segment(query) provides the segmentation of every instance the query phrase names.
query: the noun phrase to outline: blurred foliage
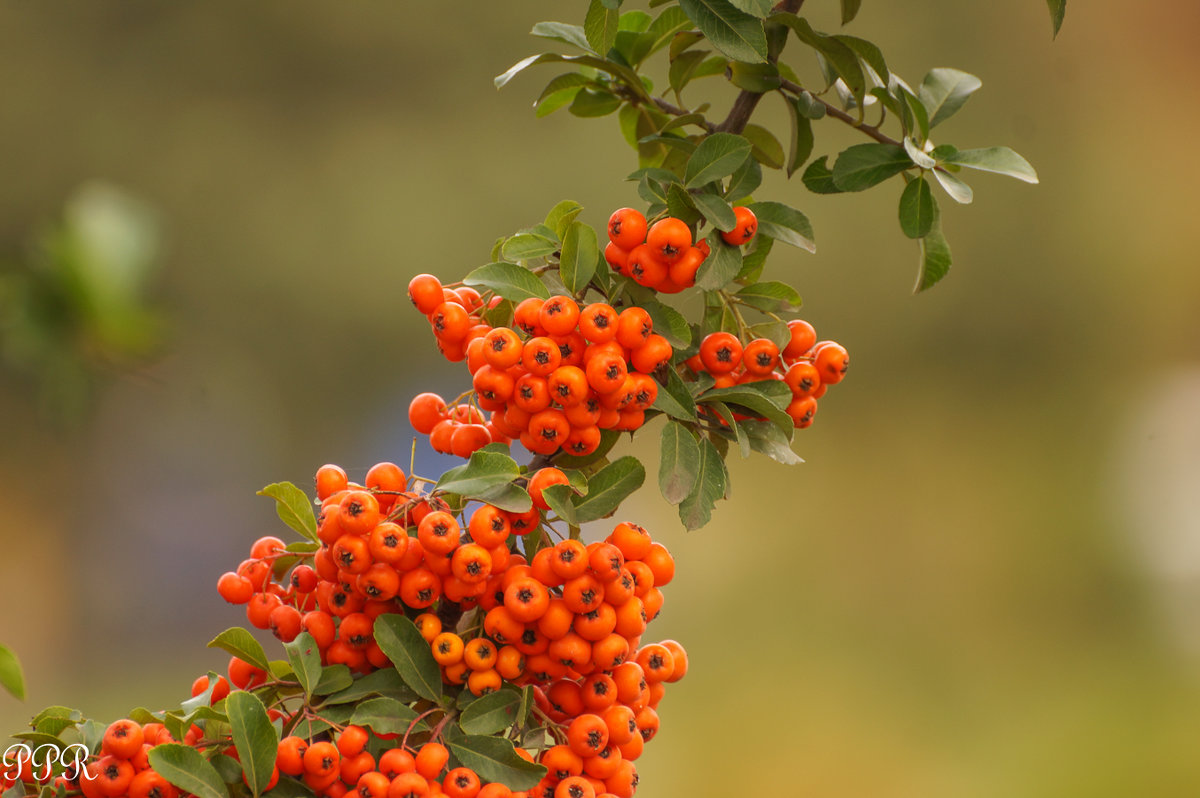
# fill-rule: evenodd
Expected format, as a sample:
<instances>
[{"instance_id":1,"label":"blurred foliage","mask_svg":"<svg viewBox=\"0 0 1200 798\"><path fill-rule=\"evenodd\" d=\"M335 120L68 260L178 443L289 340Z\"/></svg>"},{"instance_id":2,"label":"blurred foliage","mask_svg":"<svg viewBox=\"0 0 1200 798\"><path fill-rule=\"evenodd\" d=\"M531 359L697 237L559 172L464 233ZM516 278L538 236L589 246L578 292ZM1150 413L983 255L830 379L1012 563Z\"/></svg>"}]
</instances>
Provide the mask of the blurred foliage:
<instances>
[{"instance_id":1,"label":"blurred foliage","mask_svg":"<svg viewBox=\"0 0 1200 798\"><path fill-rule=\"evenodd\" d=\"M37 384L43 407L57 417L73 421L83 412L92 381L104 372L129 369L145 361L162 346L163 326L161 316L147 305L148 286L157 268L160 245L159 221L147 206L118 187L93 181L82 186L66 201L60 219L35 233L25 256L0 264L0 354L5 368L24 373Z\"/></svg>"}]
</instances>

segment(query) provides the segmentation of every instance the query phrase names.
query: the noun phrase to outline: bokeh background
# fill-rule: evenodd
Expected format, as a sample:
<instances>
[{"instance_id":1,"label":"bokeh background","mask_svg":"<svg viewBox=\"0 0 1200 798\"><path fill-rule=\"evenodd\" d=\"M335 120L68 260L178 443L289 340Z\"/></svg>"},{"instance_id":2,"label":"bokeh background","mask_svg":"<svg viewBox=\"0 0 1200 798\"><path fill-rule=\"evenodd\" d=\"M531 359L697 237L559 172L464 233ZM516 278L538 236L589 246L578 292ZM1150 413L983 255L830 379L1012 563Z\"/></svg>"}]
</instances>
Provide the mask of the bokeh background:
<instances>
[{"instance_id":1,"label":"bokeh background","mask_svg":"<svg viewBox=\"0 0 1200 798\"><path fill-rule=\"evenodd\" d=\"M915 84L934 65L977 73L985 86L938 136L962 147L1011 144L1039 169L1039 187L977 174L974 207L941 205L957 263L944 285L912 297L917 253L894 223L899 184L861 196L818 197L774 177L762 192L804 208L816 227L819 255L777 250L767 274L797 283L817 331L850 347L854 368L795 446L808 463L791 469L758 459L732 462L734 495L705 530L687 535L650 487L623 511L669 543L680 567L653 633L685 642L693 667L662 703L663 731L639 763L645 796L742 794L923 798L1196 796L1200 791L1200 231L1195 222L1198 6L1185 2L1072 4L1059 40L1052 44L1044 3L868 2L849 32L881 42L893 69ZM258 488L280 479L308 485L317 466L333 461L360 475L376 460L409 460L408 399L419 390L460 391L466 372L441 361L404 291L415 272L457 275L485 262L494 238L538 221L558 199L577 199L594 225L637 197L623 177L636 166L612 119L534 118L530 104L555 69L547 66L497 93L490 78L542 45L525 34L537 19L581 19L583 3L191 2L5 2L0 7L0 256L12 270L82 185L115 184L151 208L163 237L147 287L164 329L160 352L143 366L106 366L71 413L50 407L29 372L0 371L0 640L23 658L30 689L25 704L0 694L0 727L14 732L42 705L64 703L108 721L135 707L178 704L194 677L227 659L203 643L244 617L215 595L216 576L241 560L253 538L282 530ZM818 155L857 141L831 121L818 126ZM809 0L815 24L835 27L836 2ZM436 474L447 464L420 443L418 470ZM769 99L765 119L783 121Z\"/></svg>"}]
</instances>

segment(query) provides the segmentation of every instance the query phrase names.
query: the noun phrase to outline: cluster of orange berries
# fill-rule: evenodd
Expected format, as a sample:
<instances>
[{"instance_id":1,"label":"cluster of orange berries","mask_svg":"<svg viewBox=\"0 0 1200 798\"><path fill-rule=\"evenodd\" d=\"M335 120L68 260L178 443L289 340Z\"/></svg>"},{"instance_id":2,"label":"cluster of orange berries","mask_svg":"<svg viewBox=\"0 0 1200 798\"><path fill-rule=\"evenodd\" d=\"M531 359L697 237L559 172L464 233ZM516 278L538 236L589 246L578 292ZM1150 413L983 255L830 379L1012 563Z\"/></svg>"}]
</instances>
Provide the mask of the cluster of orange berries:
<instances>
[{"instance_id":1,"label":"cluster of orange berries","mask_svg":"<svg viewBox=\"0 0 1200 798\"><path fill-rule=\"evenodd\" d=\"M840 382L848 370L849 356L846 349L835 341L817 341L815 329L806 321L798 319L788 322L790 337L782 352L774 341L763 338L754 339L744 345L736 335L726 332L710 333L701 343L698 353L684 362L693 373L706 372L714 377L716 389L748 382L770 380L782 380L791 391L793 397L786 410L797 428L806 428L811 425L817 408L817 400L823 396L830 385Z\"/></svg>"},{"instance_id":2,"label":"cluster of orange berries","mask_svg":"<svg viewBox=\"0 0 1200 798\"><path fill-rule=\"evenodd\" d=\"M644 414L657 398L658 385L649 374L670 361L674 350L664 337L654 333L652 319L644 309L632 307L619 311L600 301L581 307L571 297L527 298L514 309L514 327L492 327L469 311L473 289L444 289L433 275L422 274L410 282L410 296L418 309L427 312L441 352L453 354L461 348L472 377L475 404L448 406L438 394L422 393L409 406L409 421L418 432L429 435L434 450L465 457L485 444L518 440L531 452L548 455L562 450L581 457L597 450L603 429L634 431L644 423Z\"/></svg>"},{"instance_id":3,"label":"cluster of orange berries","mask_svg":"<svg viewBox=\"0 0 1200 798\"><path fill-rule=\"evenodd\" d=\"M704 239L694 243L690 227L680 219L668 216L650 225L642 213L632 208L621 208L613 213L608 224L609 241L604 251L605 259L612 268L643 286L664 293L677 293L694 285L697 271L710 253L710 247ZM736 227L720 235L727 244L738 246L750 242L757 233L757 219L749 207L734 207Z\"/></svg>"},{"instance_id":4,"label":"cluster of orange berries","mask_svg":"<svg viewBox=\"0 0 1200 798\"><path fill-rule=\"evenodd\" d=\"M279 574L278 559L291 556L276 537L263 537L252 545L250 558L218 580L218 592L229 602L246 604L249 622L289 642L305 629L314 637L324 664L342 663L361 673L392 665L374 639L374 620L383 613L417 613L415 622L441 669L443 681L482 696L506 684L533 685L536 703L558 744L545 749L538 758L550 771L531 796L612 795L629 798L637 781L633 762L658 729L657 707L668 683L682 678L687 669L687 654L676 641L642 644L642 634L663 605L662 587L672 580L676 564L667 549L636 524L618 523L605 540L587 544L570 538L537 550L515 539L539 528L548 505L543 494L549 486L569 483L561 469L545 467L528 477L532 508L521 514L483 503L463 525L438 499L411 492L404 471L389 462L373 465L362 485L353 485L340 467L326 464L316 474L317 497L322 502L317 534L322 543L311 559ZM485 794L474 774L453 770L441 777L442 765L413 770L402 747L376 762L333 745L286 738L280 745L279 769L329 798L353 789L363 798L433 794L434 781L446 795L508 795L496 786ZM452 602L463 611L479 607L481 621L467 633L443 625L440 601ZM261 684L266 674L234 657L230 664L230 681L244 688ZM229 693L223 676L212 692L213 702ZM193 684L194 696L209 688L207 676Z\"/></svg>"}]
</instances>

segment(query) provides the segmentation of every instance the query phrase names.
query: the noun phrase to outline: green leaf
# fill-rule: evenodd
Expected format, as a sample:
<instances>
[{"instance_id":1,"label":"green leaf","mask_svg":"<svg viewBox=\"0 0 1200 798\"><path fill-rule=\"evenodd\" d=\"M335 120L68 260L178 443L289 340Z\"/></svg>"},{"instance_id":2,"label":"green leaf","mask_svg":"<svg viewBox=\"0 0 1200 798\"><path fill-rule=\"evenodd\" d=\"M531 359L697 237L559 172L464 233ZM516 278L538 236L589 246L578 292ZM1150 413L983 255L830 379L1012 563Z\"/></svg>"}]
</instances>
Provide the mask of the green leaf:
<instances>
[{"instance_id":1,"label":"green leaf","mask_svg":"<svg viewBox=\"0 0 1200 798\"><path fill-rule=\"evenodd\" d=\"M0 684L12 695L19 700L24 700L26 694L23 672L18 657L7 647L0 644Z\"/></svg>"},{"instance_id":2,"label":"green leaf","mask_svg":"<svg viewBox=\"0 0 1200 798\"><path fill-rule=\"evenodd\" d=\"M620 438L621 434L618 430L601 430L601 442L596 451L589 455L583 456L575 456L560 454L556 459L557 465L563 468L581 468L592 464L604 458Z\"/></svg>"},{"instance_id":3,"label":"green leaf","mask_svg":"<svg viewBox=\"0 0 1200 798\"><path fill-rule=\"evenodd\" d=\"M516 754L514 745L509 739L488 735L474 735L446 734L445 741L452 755L464 766L473 769L482 782L500 781L511 789L519 791L532 789L546 775L546 767L527 761Z\"/></svg>"},{"instance_id":4,"label":"green leaf","mask_svg":"<svg viewBox=\"0 0 1200 798\"><path fill-rule=\"evenodd\" d=\"M789 143L789 151L786 163L786 172L789 178L799 169L812 153L814 142L814 138L810 119L803 111L797 98L785 95L785 100L791 123L791 137Z\"/></svg>"},{"instance_id":5,"label":"green leaf","mask_svg":"<svg viewBox=\"0 0 1200 798\"><path fill-rule=\"evenodd\" d=\"M602 55L607 53L612 47L616 39L620 14L616 9L608 8L599 0L591 0L585 17L584 30L586 39L592 50Z\"/></svg>"},{"instance_id":6,"label":"green leaf","mask_svg":"<svg viewBox=\"0 0 1200 798\"><path fill-rule=\"evenodd\" d=\"M914 294L928 289L945 277L952 263L950 247L941 229L940 216L935 207L935 213L932 228L924 238L919 239L920 267Z\"/></svg>"},{"instance_id":7,"label":"green leaf","mask_svg":"<svg viewBox=\"0 0 1200 798\"><path fill-rule=\"evenodd\" d=\"M692 491L678 506L679 517L687 530L699 529L709 522L716 501L724 496L726 488L726 480L724 464L721 456L712 442L706 437L699 442L700 454L699 465Z\"/></svg>"},{"instance_id":8,"label":"green leaf","mask_svg":"<svg viewBox=\"0 0 1200 798\"><path fill-rule=\"evenodd\" d=\"M899 220L902 231L909 238L922 238L928 234L932 226L933 217L936 212L936 204L930 187L923 175L910 181L902 193L899 204Z\"/></svg>"},{"instance_id":9,"label":"green leaf","mask_svg":"<svg viewBox=\"0 0 1200 798\"><path fill-rule=\"evenodd\" d=\"M513 481L520 475L519 467L511 457L495 452L480 450L472 454L467 464L450 470L444 473L434 489L473 498L484 492Z\"/></svg>"},{"instance_id":10,"label":"green leaf","mask_svg":"<svg viewBox=\"0 0 1200 798\"><path fill-rule=\"evenodd\" d=\"M928 140L930 125L928 113L922 101L902 84L897 81L895 88L904 104L903 110L907 110L911 118L910 134L914 135L922 145Z\"/></svg>"},{"instance_id":11,"label":"green leaf","mask_svg":"<svg viewBox=\"0 0 1200 798\"><path fill-rule=\"evenodd\" d=\"M378 695L395 698L406 703L418 696L405 684L396 668L384 668L355 679L350 686L327 697L322 704L327 705L354 703L367 696Z\"/></svg>"},{"instance_id":12,"label":"green leaf","mask_svg":"<svg viewBox=\"0 0 1200 798\"><path fill-rule=\"evenodd\" d=\"M754 420L742 420L739 425L745 433L752 449L767 456L776 461L786 465L792 465L804 462L791 448L790 437L770 422Z\"/></svg>"},{"instance_id":13,"label":"green leaf","mask_svg":"<svg viewBox=\"0 0 1200 798\"><path fill-rule=\"evenodd\" d=\"M785 283L776 281L767 281L754 283L743 288L735 294L737 298L757 309L766 312L795 311L801 307L802 302L801 297L793 287Z\"/></svg>"},{"instance_id":14,"label":"green leaf","mask_svg":"<svg viewBox=\"0 0 1200 798\"><path fill-rule=\"evenodd\" d=\"M847 35L837 35L832 37L847 47L857 55L862 63L869 67L882 85L886 85L889 80L890 73L880 47L869 41L858 37Z\"/></svg>"},{"instance_id":15,"label":"green leaf","mask_svg":"<svg viewBox=\"0 0 1200 798\"><path fill-rule=\"evenodd\" d=\"M643 484L645 477L645 468L636 457L624 456L610 463L589 478L587 495L575 502L576 515L580 523L584 523L605 517L615 511L623 501Z\"/></svg>"},{"instance_id":16,"label":"green leaf","mask_svg":"<svg viewBox=\"0 0 1200 798\"><path fill-rule=\"evenodd\" d=\"M544 223L546 227L553 229L560 240L564 237L569 226L583 210L583 206L572 200L563 200L556 204L548 214Z\"/></svg>"},{"instance_id":17,"label":"green leaf","mask_svg":"<svg viewBox=\"0 0 1200 798\"><path fill-rule=\"evenodd\" d=\"M321 653L314 639L307 631L303 631L291 642L284 644L288 660L306 697L311 697L322 675Z\"/></svg>"},{"instance_id":18,"label":"green leaf","mask_svg":"<svg viewBox=\"0 0 1200 798\"><path fill-rule=\"evenodd\" d=\"M532 505L532 501L527 491L518 485L509 483L500 485L494 488L481 492L476 498L481 501L488 503L508 512L527 512Z\"/></svg>"},{"instance_id":19,"label":"green leaf","mask_svg":"<svg viewBox=\"0 0 1200 798\"><path fill-rule=\"evenodd\" d=\"M699 472L700 462L700 446L691 430L672 420L663 430L660 451L659 487L664 498L673 505L677 505L690 495Z\"/></svg>"},{"instance_id":20,"label":"green leaf","mask_svg":"<svg viewBox=\"0 0 1200 798\"><path fill-rule=\"evenodd\" d=\"M214 767L204 757L201 753L191 746L175 743L167 743L155 746L149 752L149 763L155 771L176 787L199 798L228 798L228 790Z\"/></svg>"},{"instance_id":21,"label":"green leaf","mask_svg":"<svg viewBox=\"0 0 1200 798\"><path fill-rule=\"evenodd\" d=\"M782 145L774 135L764 127L752 123L746 125L743 131L743 135L752 142L752 157L766 167L776 169L784 168L784 155Z\"/></svg>"},{"instance_id":22,"label":"green leaf","mask_svg":"<svg viewBox=\"0 0 1200 798\"><path fill-rule=\"evenodd\" d=\"M269 670L269 664L262 646L245 628L233 627L222 632L206 645L211 648L220 648L263 670Z\"/></svg>"},{"instance_id":23,"label":"green leaf","mask_svg":"<svg viewBox=\"0 0 1200 798\"><path fill-rule=\"evenodd\" d=\"M279 735L271 721L261 700L255 694L242 690L234 690L225 698L225 706L232 732L232 736L247 783L256 796L262 793L272 775L279 743Z\"/></svg>"},{"instance_id":24,"label":"green leaf","mask_svg":"<svg viewBox=\"0 0 1200 798\"><path fill-rule=\"evenodd\" d=\"M803 213L782 203L771 201L753 203L747 206L757 216L758 233L815 254L816 250L813 231L809 221Z\"/></svg>"},{"instance_id":25,"label":"green leaf","mask_svg":"<svg viewBox=\"0 0 1200 798\"><path fill-rule=\"evenodd\" d=\"M1038 178L1035 170L1023 157L1008 147L999 146L988 148L961 150L944 159L944 163L954 164L973 169L1006 175L1031 184L1038 184Z\"/></svg>"},{"instance_id":26,"label":"green leaf","mask_svg":"<svg viewBox=\"0 0 1200 798\"><path fill-rule=\"evenodd\" d=\"M576 526L580 524L572 499L576 492L569 485L553 485L543 490L543 496L550 509L570 526Z\"/></svg>"},{"instance_id":27,"label":"green leaf","mask_svg":"<svg viewBox=\"0 0 1200 798\"><path fill-rule=\"evenodd\" d=\"M842 189L838 187L834 181L832 172L827 164L827 156L822 156L810 164L802 176L802 180L807 188L811 191L818 194L831 194L842 193Z\"/></svg>"},{"instance_id":28,"label":"green leaf","mask_svg":"<svg viewBox=\"0 0 1200 798\"><path fill-rule=\"evenodd\" d=\"M721 179L734 173L750 156L753 147L750 141L743 137L729 133L716 133L705 138L688 160L685 169L685 188L697 188L715 180Z\"/></svg>"},{"instance_id":29,"label":"green leaf","mask_svg":"<svg viewBox=\"0 0 1200 798\"><path fill-rule=\"evenodd\" d=\"M519 720L518 713L522 700L522 693L516 690L506 688L481 696L470 704L462 713L459 719L459 723L462 729L469 734L482 735L492 735L511 727Z\"/></svg>"},{"instance_id":30,"label":"green leaf","mask_svg":"<svg viewBox=\"0 0 1200 798\"><path fill-rule=\"evenodd\" d=\"M902 141L902 146L912 162L923 169L930 169L935 168L937 161L921 149L910 136L905 136Z\"/></svg>"},{"instance_id":31,"label":"green leaf","mask_svg":"<svg viewBox=\"0 0 1200 798\"><path fill-rule=\"evenodd\" d=\"M706 50L691 50L680 54L672 61L668 73L668 83L671 89L678 95L695 75L696 71L710 51Z\"/></svg>"},{"instance_id":32,"label":"green leaf","mask_svg":"<svg viewBox=\"0 0 1200 798\"><path fill-rule=\"evenodd\" d=\"M943 189L957 202L961 204L970 204L973 200L973 191L969 185L954 175L942 169L934 169L933 174Z\"/></svg>"},{"instance_id":33,"label":"green leaf","mask_svg":"<svg viewBox=\"0 0 1200 798\"><path fill-rule=\"evenodd\" d=\"M558 249L559 243L546 237L530 233L523 233L512 236L505 241L502 248L502 253L505 258L514 261L526 260L544 257L553 253Z\"/></svg>"},{"instance_id":34,"label":"green leaf","mask_svg":"<svg viewBox=\"0 0 1200 798\"><path fill-rule=\"evenodd\" d=\"M320 676L312 690L313 694L321 696L329 696L349 688L353 685L354 680L348 667L341 663L322 667Z\"/></svg>"},{"instance_id":35,"label":"green leaf","mask_svg":"<svg viewBox=\"0 0 1200 798\"><path fill-rule=\"evenodd\" d=\"M668 185L667 196L667 207L670 215L683 221L690 226L694 224L702 217L694 202L691 194L678 183L674 182Z\"/></svg>"},{"instance_id":36,"label":"green leaf","mask_svg":"<svg viewBox=\"0 0 1200 798\"><path fill-rule=\"evenodd\" d=\"M745 284L753 283L760 279L767 258L774 244L774 239L760 232L749 245L749 251L744 254L742 267L736 277L736 281Z\"/></svg>"},{"instance_id":37,"label":"green leaf","mask_svg":"<svg viewBox=\"0 0 1200 798\"><path fill-rule=\"evenodd\" d=\"M574 96L568 110L571 114L583 118L593 118L605 116L618 110L622 105L622 100L616 95L609 91L585 87Z\"/></svg>"},{"instance_id":38,"label":"green leaf","mask_svg":"<svg viewBox=\"0 0 1200 798\"><path fill-rule=\"evenodd\" d=\"M724 388L710 389L696 398L699 404L718 401L744 408L752 414L764 417L784 430L791 431L794 427L792 419L785 411L792 398L790 391L783 382L775 380L765 380Z\"/></svg>"},{"instance_id":39,"label":"green leaf","mask_svg":"<svg viewBox=\"0 0 1200 798\"><path fill-rule=\"evenodd\" d=\"M714 227L719 230L727 232L733 230L737 223L733 210L729 203L719 196L704 192L691 195L691 199L707 221Z\"/></svg>"},{"instance_id":40,"label":"green leaf","mask_svg":"<svg viewBox=\"0 0 1200 798\"><path fill-rule=\"evenodd\" d=\"M926 75L919 89L918 95L929 116L929 128L934 127L957 112L972 94L981 87L982 83L976 76L952 68L934 68Z\"/></svg>"},{"instance_id":41,"label":"green leaf","mask_svg":"<svg viewBox=\"0 0 1200 798\"><path fill-rule=\"evenodd\" d=\"M866 80L856 52L837 38L815 31L804 18L788 13L779 13L771 16L767 21L787 25L795 34L798 39L815 50L842 79L859 107L863 105L866 89Z\"/></svg>"},{"instance_id":42,"label":"green leaf","mask_svg":"<svg viewBox=\"0 0 1200 798\"><path fill-rule=\"evenodd\" d=\"M583 86L596 84L594 80L577 72L573 72L557 76L549 82L535 103L535 115L539 118L546 116L571 102Z\"/></svg>"},{"instance_id":43,"label":"green leaf","mask_svg":"<svg viewBox=\"0 0 1200 798\"><path fill-rule=\"evenodd\" d=\"M368 727L378 734L405 734L417 719L418 715L415 710L403 702L391 697L376 697L365 700L356 705L354 712L350 719L352 724ZM422 721L413 726L413 731L417 732L427 730L427 725Z\"/></svg>"},{"instance_id":44,"label":"green leaf","mask_svg":"<svg viewBox=\"0 0 1200 798\"><path fill-rule=\"evenodd\" d=\"M762 169L758 161L749 157L732 175L725 193L726 199L731 202L737 202L750 196L762 184Z\"/></svg>"},{"instance_id":45,"label":"green leaf","mask_svg":"<svg viewBox=\"0 0 1200 798\"><path fill-rule=\"evenodd\" d=\"M859 11L861 4L861 0L840 0L841 16L841 21L842 25L846 25L853 20Z\"/></svg>"},{"instance_id":46,"label":"green leaf","mask_svg":"<svg viewBox=\"0 0 1200 798\"><path fill-rule=\"evenodd\" d=\"M742 255L740 247L730 245L724 242L715 231L707 237L710 248L710 254L703 262L697 271L695 285L703 290L720 290L730 283L742 269Z\"/></svg>"},{"instance_id":47,"label":"green leaf","mask_svg":"<svg viewBox=\"0 0 1200 798\"><path fill-rule=\"evenodd\" d=\"M751 92L761 94L776 90L783 84L777 65L769 63L748 64L740 61L735 61L730 64L730 82L736 87Z\"/></svg>"},{"instance_id":48,"label":"green leaf","mask_svg":"<svg viewBox=\"0 0 1200 798\"><path fill-rule=\"evenodd\" d=\"M1066 0L1046 0L1048 8L1050 13L1053 31L1053 37L1056 38L1064 20Z\"/></svg>"},{"instance_id":49,"label":"green leaf","mask_svg":"<svg viewBox=\"0 0 1200 798\"><path fill-rule=\"evenodd\" d=\"M679 5L696 26L718 50L730 59L751 63L767 61L767 43L762 21L740 10L726 0L680 0Z\"/></svg>"},{"instance_id":50,"label":"green leaf","mask_svg":"<svg viewBox=\"0 0 1200 798\"><path fill-rule=\"evenodd\" d=\"M377 617L374 624L375 639L383 652L394 665L406 684L422 697L435 702L440 699L442 691L441 669L432 655L429 645L411 620L400 614L385 614Z\"/></svg>"},{"instance_id":51,"label":"green leaf","mask_svg":"<svg viewBox=\"0 0 1200 798\"><path fill-rule=\"evenodd\" d=\"M775 0L731 0L731 2L736 8L760 19L764 18L770 14Z\"/></svg>"},{"instance_id":52,"label":"green leaf","mask_svg":"<svg viewBox=\"0 0 1200 798\"><path fill-rule=\"evenodd\" d=\"M692 422L696 421L696 408L694 399L681 379L674 370L669 370L668 375L668 381L666 386L660 386L655 402L652 407L672 418Z\"/></svg>"},{"instance_id":53,"label":"green leaf","mask_svg":"<svg viewBox=\"0 0 1200 798\"><path fill-rule=\"evenodd\" d=\"M622 82L632 91L645 99L649 99L644 86L636 73L627 66L592 55L566 56L555 53L542 53L521 60L508 70L494 79L494 83L498 89L502 88L516 76L529 67L537 64L554 62L574 64L593 68L608 73Z\"/></svg>"},{"instance_id":54,"label":"green leaf","mask_svg":"<svg viewBox=\"0 0 1200 798\"><path fill-rule=\"evenodd\" d=\"M737 422L730 408L721 402L714 402L707 405L708 408L716 412L725 423L725 428L716 433L723 437L732 439L737 441L741 455L743 459L748 457L750 453L749 443Z\"/></svg>"},{"instance_id":55,"label":"green leaf","mask_svg":"<svg viewBox=\"0 0 1200 798\"><path fill-rule=\"evenodd\" d=\"M674 6L665 9L659 16L655 18L646 30L646 36L640 37L644 44L639 48L638 57L639 62L651 54L668 45L679 32L689 30L693 25L681 8Z\"/></svg>"},{"instance_id":56,"label":"green leaf","mask_svg":"<svg viewBox=\"0 0 1200 798\"><path fill-rule=\"evenodd\" d=\"M685 316L671 306L652 300L637 303L650 315L653 325L654 331L662 335L676 348L687 348L691 343L691 329Z\"/></svg>"},{"instance_id":57,"label":"green leaf","mask_svg":"<svg viewBox=\"0 0 1200 798\"><path fill-rule=\"evenodd\" d=\"M578 294L584 290L594 275L599 257L599 251L596 232L593 228L578 221L570 222L564 237L560 259L560 276L571 294Z\"/></svg>"},{"instance_id":58,"label":"green leaf","mask_svg":"<svg viewBox=\"0 0 1200 798\"><path fill-rule=\"evenodd\" d=\"M897 145L877 143L866 143L851 146L839 154L832 173L834 183L841 191L861 191L869 188L912 167L913 163L903 148Z\"/></svg>"},{"instance_id":59,"label":"green leaf","mask_svg":"<svg viewBox=\"0 0 1200 798\"><path fill-rule=\"evenodd\" d=\"M531 30L531 34L539 37L557 41L577 47L585 51L593 50L582 27L559 22L548 21L535 24ZM602 56L607 51L599 51Z\"/></svg>"},{"instance_id":60,"label":"green leaf","mask_svg":"<svg viewBox=\"0 0 1200 798\"><path fill-rule=\"evenodd\" d=\"M290 527L312 541L318 541L316 531L317 527L312 501L298 488L290 482L272 483L258 491L257 495L268 496L276 500L276 508L279 518Z\"/></svg>"}]
</instances>

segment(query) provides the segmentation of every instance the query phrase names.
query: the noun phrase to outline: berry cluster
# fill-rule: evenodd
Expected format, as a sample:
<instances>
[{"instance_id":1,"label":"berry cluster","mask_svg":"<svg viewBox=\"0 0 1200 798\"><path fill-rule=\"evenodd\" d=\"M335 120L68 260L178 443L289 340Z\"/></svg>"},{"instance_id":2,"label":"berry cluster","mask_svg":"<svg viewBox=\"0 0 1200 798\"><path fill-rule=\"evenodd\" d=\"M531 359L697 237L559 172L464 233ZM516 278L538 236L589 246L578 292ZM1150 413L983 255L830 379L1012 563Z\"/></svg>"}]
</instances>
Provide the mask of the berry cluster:
<instances>
[{"instance_id":1,"label":"berry cluster","mask_svg":"<svg viewBox=\"0 0 1200 798\"><path fill-rule=\"evenodd\" d=\"M709 245L703 240L694 243L690 227L681 219L666 216L650 226L642 213L632 208L621 208L613 213L608 224L609 241L604 251L605 259L612 268L643 286L664 293L677 293L694 285L697 271L710 253ZM757 220L750 208L738 207L734 209L736 227L720 235L726 243L736 246L749 243L757 233Z\"/></svg>"},{"instance_id":2,"label":"berry cluster","mask_svg":"<svg viewBox=\"0 0 1200 798\"><path fill-rule=\"evenodd\" d=\"M599 301L581 307L572 297L528 298L515 307L512 327L492 327L463 306L475 292L471 289L444 289L433 275L418 275L410 284L410 296L418 309L427 312L441 351L449 356L461 348L472 376L473 402L450 407L437 393L419 394L410 405L409 420L418 432L429 435L434 450L465 457L485 444L516 439L530 452L547 455L562 451L584 457L599 448L602 430L634 431L644 423L644 414L657 398L658 384L648 375L671 361L673 350L667 340L653 331L653 321L644 309L632 307L619 311ZM459 295L468 290L466 301Z\"/></svg>"},{"instance_id":3,"label":"berry cluster","mask_svg":"<svg viewBox=\"0 0 1200 798\"><path fill-rule=\"evenodd\" d=\"M706 373L714 377L714 388L724 388L743 383L770 379L783 381L791 391L793 398L786 410L797 428L806 428L811 425L817 408L817 400L822 397L830 386L842 380L849 367L849 356L845 348L833 341L817 341L815 329L807 321L797 319L788 322L790 337L782 352L775 342L764 338L753 339L744 345L736 335L726 332L710 333L701 343L698 353L684 362L694 374Z\"/></svg>"},{"instance_id":4,"label":"berry cluster","mask_svg":"<svg viewBox=\"0 0 1200 798\"><path fill-rule=\"evenodd\" d=\"M632 795L636 780L634 761L658 728L657 707L668 683L682 678L688 668L685 650L675 641L643 644L641 636L663 605L662 587L673 579L675 563L667 549L636 524L618 523L604 540L586 544L571 537L550 545L542 531L548 486L569 483L561 469L545 467L527 478L533 508L520 514L484 503L469 514L455 514L435 496L417 494L399 466L382 462L370 468L363 485L351 484L343 469L328 464L316 472L320 547L309 555L287 552L279 538L263 537L252 545L250 558L218 580L218 592L231 603L246 604L248 621L288 642L305 630L314 638L324 664L341 663L362 674L392 665L374 638L374 619L391 612L411 615L440 669L443 682L481 697L508 684L533 687L538 719L555 742L536 758L549 769L546 778L528 795ZM442 766L413 769L403 745L377 764L355 744L342 745L349 726L336 745L286 737L280 744L279 768L327 798L340 798L343 790L358 789L358 797L423 795L436 781L447 795L483 795L477 775L458 768L442 775ZM261 684L266 675L234 657L229 680L243 689ZM214 702L229 693L224 678L211 690ZM193 684L194 696L209 688L208 676Z\"/></svg>"}]
</instances>

